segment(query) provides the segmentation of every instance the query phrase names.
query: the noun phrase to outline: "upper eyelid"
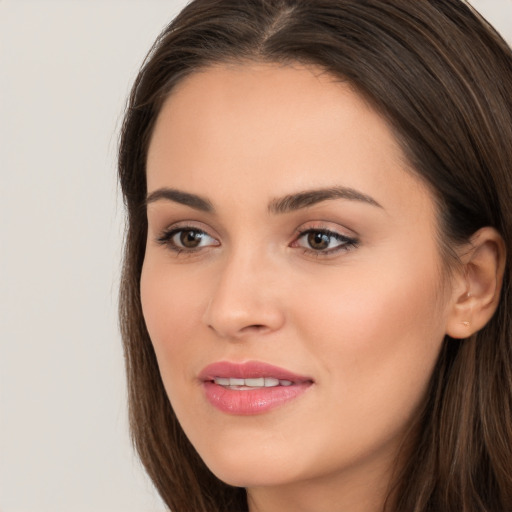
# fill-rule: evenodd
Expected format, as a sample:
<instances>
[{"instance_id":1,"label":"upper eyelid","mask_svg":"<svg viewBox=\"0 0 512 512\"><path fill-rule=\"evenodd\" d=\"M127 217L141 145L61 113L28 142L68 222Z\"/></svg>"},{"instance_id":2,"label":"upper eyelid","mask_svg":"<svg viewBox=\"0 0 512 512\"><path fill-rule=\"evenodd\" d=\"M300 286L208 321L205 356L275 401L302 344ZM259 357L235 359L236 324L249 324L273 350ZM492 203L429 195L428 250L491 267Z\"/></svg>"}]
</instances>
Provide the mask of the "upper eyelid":
<instances>
[{"instance_id":1,"label":"upper eyelid","mask_svg":"<svg viewBox=\"0 0 512 512\"><path fill-rule=\"evenodd\" d=\"M300 237L309 232L324 232L334 237L338 236L345 239L360 239L359 234L353 230L341 225L336 222L324 220L312 220L304 222L294 230L292 243ZM173 232L178 232L182 230L194 230L202 232L208 236L218 241L222 238L222 235L215 229L201 221L189 219L191 220L182 220L169 223L163 228L151 230L155 233L157 239L163 238Z\"/></svg>"},{"instance_id":2,"label":"upper eyelid","mask_svg":"<svg viewBox=\"0 0 512 512\"><path fill-rule=\"evenodd\" d=\"M308 221L301 224L295 231L297 235L301 233L312 231L321 231L339 235L348 238L359 238L360 237L359 233L337 222L330 221L324 220L318 220L314 221Z\"/></svg>"},{"instance_id":3,"label":"upper eyelid","mask_svg":"<svg viewBox=\"0 0 512 512\"><path fill-rule=\"evenodd\" d=\"M303 235L307 233L314 232L319 232L328 234L332 236L350 237L348 235L344 234L337 230L329 228L317 227L310 227L306 228L297 230L297 234L299 235Z\"/></svg>"},{"instance_id":4,"label":"upper eyelid","mask_svg":"<svg viewBox=\"0 0 512 512\"><path fill-rule=\"evenodd\" d=\"M208 235L214 238L218 238L217 231L204 223L200 221L192 220L186 220L182 221L178 221L165 224L163 228L156 227L151 231L162 234L168 233L172 231L187 230L194 230L203 232Z\"/></svg>"},{"instance_id":5,"label":"upper eyelid","mask_svg":"<svg viewBox=\"0 0 512 512\"><path fill-rule=\"evenodd\" d=\"M195 226L186 224L188 225L176 226L172 225L169 227L162 230L159 235L157 235L159 239L165 237L167 238L183 231L194 231L205 234L207 236L217 241L218 237L208 232L208 230Z\"/></svg>"},{"instance_id":6,"label":"upper eyelid","mask_svg":"<svg viewBox=\"0 0 512 512\"><path fill-rule=\"evenodd\" d=\"M322 233L327 235L332 238L338 239L346 242L351 241L355 241L359 242L359 237L353 235L349 235L338 232L330 229L314 228L308 228L298 232L296 238L295 236L294 242L302 238L306 235L310 233Z\"/></svg>"}]
</instances>

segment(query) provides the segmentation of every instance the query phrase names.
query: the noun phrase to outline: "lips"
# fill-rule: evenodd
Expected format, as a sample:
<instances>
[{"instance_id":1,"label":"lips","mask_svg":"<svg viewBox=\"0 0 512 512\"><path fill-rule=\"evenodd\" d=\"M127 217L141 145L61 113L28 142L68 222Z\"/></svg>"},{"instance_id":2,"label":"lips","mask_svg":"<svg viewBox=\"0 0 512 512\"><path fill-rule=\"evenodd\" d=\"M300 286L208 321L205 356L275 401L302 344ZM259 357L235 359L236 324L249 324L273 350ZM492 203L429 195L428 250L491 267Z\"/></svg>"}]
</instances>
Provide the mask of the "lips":
<instances>
[{"instance_id":1,"label":"lips","mask_svg":"<svg viewBox=\"0 0 512 512\"><path fill-rule=\"evenodd\" d=\"M314 382L310 377L298 375L279 367L260 362L251 361L241 364L226 362L220 362L212 364L203 369L199 375L206 397L210 404L225 413L239 415L261 414L283 405L304 393Z\"/></svg>"}]
</instances>

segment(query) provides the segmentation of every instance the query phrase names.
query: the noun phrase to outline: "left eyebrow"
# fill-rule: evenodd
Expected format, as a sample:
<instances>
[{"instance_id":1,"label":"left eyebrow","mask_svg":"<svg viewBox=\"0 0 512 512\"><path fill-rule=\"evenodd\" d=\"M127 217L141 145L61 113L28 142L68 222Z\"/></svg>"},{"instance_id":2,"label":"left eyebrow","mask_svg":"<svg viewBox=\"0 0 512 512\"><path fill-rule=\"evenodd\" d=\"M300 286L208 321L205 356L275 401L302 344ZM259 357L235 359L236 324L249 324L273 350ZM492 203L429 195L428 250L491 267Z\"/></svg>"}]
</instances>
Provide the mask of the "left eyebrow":
<instances>
[{"instance_id":1,"label":"left eyebrow","mask_svg":"<svg viewBox=\"0 0 512 512\"><path fill-rule=\"evenodd\" d=\"M194 209L206 212L211 212L214 210L213 206L209 200L198 195L170 188L160 188L148 194L146 201L146 205L161 200L167 200L188 206Z\"/></svg>"},{"instance_id":2,"label":"left eyebrow","mask_svg":"<svg viewBox=\"0 0 512 512\"><path fill-rule=\"evenodd\" d=\"M292 211L309 207L324 201L336 199L343 199L353 201L358 201L380 208L384 208L374 199L368 195L351 188L343 187L326 188L304 191L284 196L285 197L273 199L269 204L268 209L270 213L279 214L288 213Z\"/></svg>"}]
</instances>

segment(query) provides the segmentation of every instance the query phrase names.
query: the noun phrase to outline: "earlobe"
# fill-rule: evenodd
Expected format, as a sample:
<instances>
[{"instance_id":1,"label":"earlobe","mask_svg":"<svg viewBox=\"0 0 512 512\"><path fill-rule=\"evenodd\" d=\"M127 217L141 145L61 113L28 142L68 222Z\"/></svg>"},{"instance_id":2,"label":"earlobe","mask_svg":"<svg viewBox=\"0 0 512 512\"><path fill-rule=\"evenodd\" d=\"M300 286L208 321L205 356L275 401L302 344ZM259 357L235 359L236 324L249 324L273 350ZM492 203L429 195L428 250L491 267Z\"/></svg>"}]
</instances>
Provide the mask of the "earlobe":
<instances>
[{"instance_id":1,"label":"earlobe","mask_svg":"<svg viewBox=\"0 0 512 512\"><path fill-rule=\"evenodd\" d=\"M453 287L452 310L447 322L446 332L450 337L462 339L470 336L484 327L493 316L499 302L506 260L506 251L504 242L501 236L494 228L484 227L476 232L471 238L470 242L460 254L461 268L457 273Z\"/></svg>"}]
</instances>

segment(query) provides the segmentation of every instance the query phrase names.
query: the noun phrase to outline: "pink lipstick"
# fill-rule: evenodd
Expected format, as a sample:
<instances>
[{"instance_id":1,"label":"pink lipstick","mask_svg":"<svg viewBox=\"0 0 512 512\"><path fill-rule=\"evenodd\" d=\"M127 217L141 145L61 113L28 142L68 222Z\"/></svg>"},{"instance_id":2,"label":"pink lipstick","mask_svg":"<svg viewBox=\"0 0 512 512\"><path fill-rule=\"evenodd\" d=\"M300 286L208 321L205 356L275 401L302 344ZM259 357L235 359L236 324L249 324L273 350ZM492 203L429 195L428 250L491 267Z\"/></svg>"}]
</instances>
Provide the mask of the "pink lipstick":
<instances>
[{"instance_id":1,"label":"pink lipstick","mask_svg":"<svg viewBox=\"0 0 512 512\"><path fill-rule=\"evenodd\" d=\"M252 361L241 364L226 362L220 362L209 365L201 371L199 377L208 400L213 406L226 413L237 415L251 415L264 413L288 402L302 394L313 384L313 380L309 377L297 375L282 368L260 362Z\"/></svg>"}]
</instances>

